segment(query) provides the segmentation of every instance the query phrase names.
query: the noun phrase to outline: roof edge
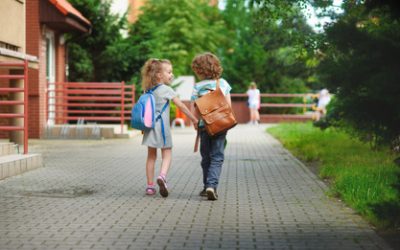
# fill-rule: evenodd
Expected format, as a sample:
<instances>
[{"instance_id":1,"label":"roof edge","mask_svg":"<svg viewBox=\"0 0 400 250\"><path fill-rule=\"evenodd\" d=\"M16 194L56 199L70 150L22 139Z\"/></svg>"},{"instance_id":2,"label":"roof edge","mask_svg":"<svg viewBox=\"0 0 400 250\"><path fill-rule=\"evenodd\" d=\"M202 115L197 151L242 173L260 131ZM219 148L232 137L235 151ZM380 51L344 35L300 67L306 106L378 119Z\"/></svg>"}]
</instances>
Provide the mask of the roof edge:
<instances>
[{"instance_id":1,"label":"roof edge","mask_svg":"<svg viewBox=\"0 0 400 250\"><path fill-rule=\"evenodd\" d=\"M66 1L74 11L74 12L69 11L66 7L66 6L59 2L59 0L49 0L62 14L66 16L68 15L79 21L84 22L87 26L91 27L91 22L87 19L77 10L68 2ZM76 12L77 12L77 14L73 13Z\"/></svg>"}]
</instances>

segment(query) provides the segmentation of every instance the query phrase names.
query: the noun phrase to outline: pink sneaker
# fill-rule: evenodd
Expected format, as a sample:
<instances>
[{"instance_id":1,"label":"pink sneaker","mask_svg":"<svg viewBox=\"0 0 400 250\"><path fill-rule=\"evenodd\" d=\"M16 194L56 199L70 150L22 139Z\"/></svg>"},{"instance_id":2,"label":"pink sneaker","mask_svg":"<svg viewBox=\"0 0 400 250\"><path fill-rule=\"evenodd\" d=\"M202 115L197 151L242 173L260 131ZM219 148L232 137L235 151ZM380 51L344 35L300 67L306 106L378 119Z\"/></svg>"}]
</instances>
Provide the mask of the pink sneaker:
<instances>
[{"instance_id":1,"label":"pink sneaker","mask_svg":"<svg viewBox=\"0 0 400 250\"><path fill-rule=\"evenodd\" d=\"M154 186L148 186L146 189L146 195L155 195L156 193L156 188L155 190Z\"/></svg>"},{"instance_id":2,"label":"pink sneaker","mask_svg":"<svg viewBox=\"0 0 400 250\"><path fill-rule=\"evenodd\" d=\"M168 191L167 185L165 177L160 175L157 179L157 184L159 185L160 191L159 191L161 195L161 196L166 197L168 197L169 192Z\"/></svg>"}]
</instances>

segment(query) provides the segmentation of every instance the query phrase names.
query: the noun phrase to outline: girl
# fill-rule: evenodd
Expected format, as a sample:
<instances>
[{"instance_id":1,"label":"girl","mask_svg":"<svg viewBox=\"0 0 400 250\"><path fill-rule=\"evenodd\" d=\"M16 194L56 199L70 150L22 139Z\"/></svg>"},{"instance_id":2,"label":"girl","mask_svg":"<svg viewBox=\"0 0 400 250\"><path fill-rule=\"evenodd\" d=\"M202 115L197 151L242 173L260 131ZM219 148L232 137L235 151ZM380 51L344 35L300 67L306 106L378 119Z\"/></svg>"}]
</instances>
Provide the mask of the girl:
<instances>
[{"instance_id":1,"label":"girl","mask_svg":"<svg viewBox=\"0 0 400 250\"><path fill-rule=\"evenodd\" d=\"M169 85L173 79L172 66L169 60L163 59L149 59L144 65L141 72L142 78L142 90L148 90L158 85L159 85L153 92L156 108L155 112L156 118L161 112L161 119L158 119L155 125L154 129L144 132L142 144L148 147L148 152L146 164L146 172L147 180L146 195L154 195L156 192L155 186L153 182L154 179L155 163L157 156L157 148L161 148L162 160L160 174L157 178L157 184L159 185L161 197L167 197L169 193L166 180L166 176L171 162L171 158L172 140L170 130L170 117L169 104L165 104L172 100L179 109L190 118L197 130L198 120L180 100L174 90ZM162 111L165 105L167 107Z\"/></svg>"},{"instance_id":2,"label":"girl","mask_svg":"<svg viewBox=\"0 0 400 250\"><path fill-rule=\"evenodd\" d=\"M224 158L224 145L226 136L226 132L213 137L208 135L204 128L204 124L201 120L199 124L200 142L201 164L203 172L203 189L200 193L200 196L207 196L209 200L218 200L217 188ZM191 100L193 101L205 94L209 92L210 89L215 90L216 88L216 81L219 79L221 91L223 92L228 103L231 105L230 91L231 87L226 80L220 78L223 70L217 57L210 53L205 53L196 56L192 62L192 69L201 82L195 84ZM200 117L198 113L196 117Z\"/></svg>"},{"instance_id":3,"label":"girl","mask_svg":"<svg viewBox=\"0 0 400 250\"><path fill-rule=\"evenodd\" d=\"M253 124L257 125L260 118L259 112L258 110L260 107L260 92L258 88L257 90L257 86L256 83L252 82L249 87L249 90L247 91L248 99L248 104L250 112L250 120L249 124Z\"/></svg>"}]
</instances>

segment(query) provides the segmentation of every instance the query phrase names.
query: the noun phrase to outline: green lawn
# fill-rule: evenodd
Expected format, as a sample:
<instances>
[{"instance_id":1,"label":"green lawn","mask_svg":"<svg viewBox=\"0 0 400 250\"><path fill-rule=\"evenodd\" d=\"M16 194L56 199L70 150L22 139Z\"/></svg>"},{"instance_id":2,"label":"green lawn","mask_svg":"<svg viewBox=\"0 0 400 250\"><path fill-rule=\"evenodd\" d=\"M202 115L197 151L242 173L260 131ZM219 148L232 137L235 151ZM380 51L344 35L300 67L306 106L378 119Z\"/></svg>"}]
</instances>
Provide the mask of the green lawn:
<instances>
[{"instance_id":1,"label":"green lawn","mask_svg":"<svg viewBox=\"0 0 400 250\"><path fill-rule=\"evenodd\" d=\"M319 176L324 179L328 180L330 184L330 195L338 196L346 203L366 218L372 223L381 228L388 227L398 227L400 224L400 200L399 202L400 169L393 161L396 157L400 157L388 151L374 151L370 149L369 145L352 138L348 134L333 129L329 129L322 131L318 128L313 127L311 123L298 123L290 124L288 123L269 128L267 131L280 140L286 148L290 150L294 155L305 162L317 162Z\"/></svg>"}]
</instances>

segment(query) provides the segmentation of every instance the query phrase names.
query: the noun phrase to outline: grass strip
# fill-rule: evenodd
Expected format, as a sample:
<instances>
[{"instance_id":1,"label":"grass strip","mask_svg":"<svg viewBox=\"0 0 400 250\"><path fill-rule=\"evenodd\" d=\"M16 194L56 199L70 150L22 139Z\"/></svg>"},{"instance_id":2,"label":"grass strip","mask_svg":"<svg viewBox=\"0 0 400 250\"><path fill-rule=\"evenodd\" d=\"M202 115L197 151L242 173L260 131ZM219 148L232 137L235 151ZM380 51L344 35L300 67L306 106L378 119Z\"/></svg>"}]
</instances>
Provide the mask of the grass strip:
<instances>
[{"instance_id":1,"label":"grass strip","mask_svg":"<svg viewBox=\"0 0 400 250\"><path fill-rule=\"evenodd\" d=\"M372 150L369 145L354 138L344 132L330 128L324 131L313 126L312 123L284 123L268 128L268 132L282 142L285 147L289 150L297 157L307 164L316 162L318 175L330 183L330 195L339 197L347 204L373 224L379 228L398 228L400 224L400 168L392 161L399 156L387 150Z\"/></svg>"}]
</instances>

